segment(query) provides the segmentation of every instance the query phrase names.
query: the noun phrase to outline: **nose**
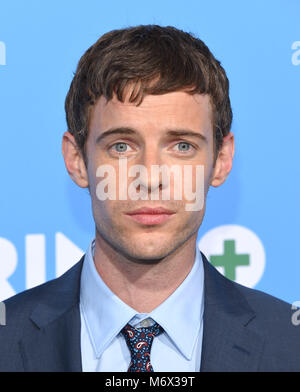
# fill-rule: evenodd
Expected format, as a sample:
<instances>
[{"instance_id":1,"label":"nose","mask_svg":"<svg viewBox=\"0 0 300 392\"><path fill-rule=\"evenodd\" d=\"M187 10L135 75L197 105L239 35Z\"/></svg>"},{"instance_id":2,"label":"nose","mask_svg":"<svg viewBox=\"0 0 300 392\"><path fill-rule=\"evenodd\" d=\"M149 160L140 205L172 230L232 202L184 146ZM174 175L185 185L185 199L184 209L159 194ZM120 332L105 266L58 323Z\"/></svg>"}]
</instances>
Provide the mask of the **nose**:
<instances>
[{"instance_id":1,"label":"nose","mask_svg":"<svg viewBox=\"0 0 300 392\"><path fill-rule=\"evenodd\" d=\"M158 146L151 145L145 146L145 147L140 157L138 164L142 166L142 170L140 172L139 182L140 186L140 192L148 194L146 196L152 195L151 199L159 199L159 195L161 191L165 188L166 184L162 183L165 176L162 175L162 169L166 166L163 161L161 152Z\"/></svg>"}]
</instances>

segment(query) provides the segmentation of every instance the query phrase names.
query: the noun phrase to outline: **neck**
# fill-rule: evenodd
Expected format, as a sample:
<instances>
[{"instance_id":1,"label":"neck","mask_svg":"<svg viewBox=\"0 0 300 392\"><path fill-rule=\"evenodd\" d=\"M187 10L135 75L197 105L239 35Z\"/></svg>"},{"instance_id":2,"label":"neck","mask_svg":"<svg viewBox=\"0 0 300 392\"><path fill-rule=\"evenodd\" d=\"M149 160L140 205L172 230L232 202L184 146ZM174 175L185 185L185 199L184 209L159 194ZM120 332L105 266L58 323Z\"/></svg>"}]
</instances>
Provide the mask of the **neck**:
<instances>
[{"instance_id":1,"label":"neck","mask_svg":"<svg viewBox=\"0 0 300 392\"><path fill-rule=\"evenodd\" d=\"M103 238L97 230L95 244L94 263L99 274L105 283L111 290L116 295L125 303L140 313L149 313L158 306L171 295L184 280L191 270L193 266L195 258L196 239L197 233L191 237L181 246L173 252L155 264L150 264L138 262L128 258L116 250L107 242Z\"/></svg>"}]
</instances>

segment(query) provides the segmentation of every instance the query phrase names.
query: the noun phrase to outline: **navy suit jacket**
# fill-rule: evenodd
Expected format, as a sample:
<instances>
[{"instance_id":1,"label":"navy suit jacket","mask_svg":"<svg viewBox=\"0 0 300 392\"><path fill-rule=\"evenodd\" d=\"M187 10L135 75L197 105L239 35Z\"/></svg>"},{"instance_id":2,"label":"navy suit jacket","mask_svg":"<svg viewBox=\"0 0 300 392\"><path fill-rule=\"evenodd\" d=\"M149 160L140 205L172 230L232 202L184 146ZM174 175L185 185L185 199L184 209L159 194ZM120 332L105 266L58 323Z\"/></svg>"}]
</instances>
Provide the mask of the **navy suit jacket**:
<instances>
[{"instance_id":1,"label":"navy suit jacket","mask_svg":"<svg viewBox=\"0 0 300 392\"><path fill-rule=\"evenodd\" d=\"M290 305L265 293L244 287L225 278L212 266L202 253L204 265L204 321L202 354L200 371L300 371L300 326L294 326L291 320L293 311ZM82 371L80 339L81 324L79 306L81 270L84 258L83 258L62 276L37 287L25 291L6 300L6 326L0 326L0 371Z\"/></svg>"}]
</instances>

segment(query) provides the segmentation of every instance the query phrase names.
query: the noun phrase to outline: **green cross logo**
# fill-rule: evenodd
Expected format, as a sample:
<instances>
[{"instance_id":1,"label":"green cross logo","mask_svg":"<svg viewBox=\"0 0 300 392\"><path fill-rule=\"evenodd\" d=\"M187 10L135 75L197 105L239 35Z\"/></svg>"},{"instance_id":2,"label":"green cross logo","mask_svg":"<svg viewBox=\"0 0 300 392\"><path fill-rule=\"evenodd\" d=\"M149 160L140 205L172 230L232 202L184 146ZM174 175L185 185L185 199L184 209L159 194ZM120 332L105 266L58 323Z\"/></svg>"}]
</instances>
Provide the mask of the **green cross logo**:
<instances>
[{"instance_id":1,"label":"green cross logo","mask_svg":"<svg viewBox=\"0 0 300 392\"><path fill-rule=\"evenodd\" d=\"M235 254L235 240L224 240L224 255L210 255L210 262L216 267L224 267L224 275L228 278L232 280L236 280L236 267L241 266L250 266L250 258L249 254Z\"/></svg>"},{"instance_id":2,"label":"green cross logo","mask_svg":"<svg viewBox=\"0 0 300 392\"><path fill-rule=\"evenodd\" d=\"M259 237L251 230L246 227L238 225L221 225L213 228L204 234L198 242L198 247L209 260L213 266L221 270L220 272L228 278L244 286L253 288L260 280L264 272L266 260L266 256L264 246Z\"/></svg>"}]
</instances>

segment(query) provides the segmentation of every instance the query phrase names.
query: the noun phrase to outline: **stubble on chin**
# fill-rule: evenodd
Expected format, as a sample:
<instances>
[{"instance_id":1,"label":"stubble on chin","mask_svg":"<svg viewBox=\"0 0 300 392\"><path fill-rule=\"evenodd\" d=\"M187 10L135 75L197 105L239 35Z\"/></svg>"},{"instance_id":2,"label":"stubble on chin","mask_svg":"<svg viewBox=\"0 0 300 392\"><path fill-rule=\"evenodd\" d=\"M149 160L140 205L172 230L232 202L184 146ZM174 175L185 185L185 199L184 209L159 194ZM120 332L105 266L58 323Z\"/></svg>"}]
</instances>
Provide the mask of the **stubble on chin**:
<instances>
[{"instance_id":1,"label":"stubble on chin","mask_svg":"<svg viewBox=\"0 0 300 392\"><path fill-rule=\"evenodd\" d=\"M137 232L130 232L126 226L121 224L120 217L113 216L110 221L110 225L102 228L100 223L97 227L97 234L98 238L102 244L106 243L105 247L111 248L112 254L115 252L125 260L139 264L147 265L152 264L158 264L175 252L189 240L192 236L196 236L200 224L193 220L188 220L184 226L176 227L172 230L166 226L166 232L154 232L151 236L151 232L142 234Z\"/></svg>"}]
</instances>

